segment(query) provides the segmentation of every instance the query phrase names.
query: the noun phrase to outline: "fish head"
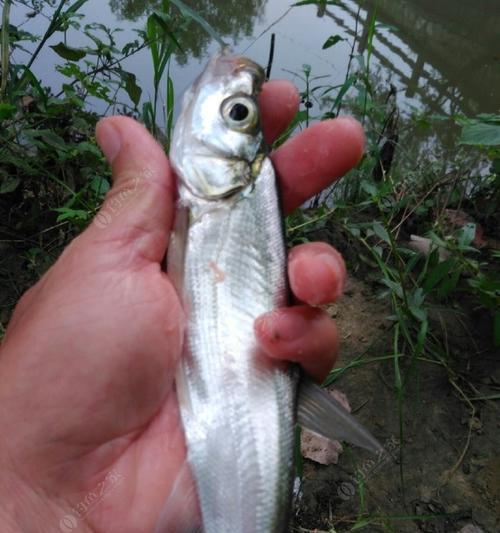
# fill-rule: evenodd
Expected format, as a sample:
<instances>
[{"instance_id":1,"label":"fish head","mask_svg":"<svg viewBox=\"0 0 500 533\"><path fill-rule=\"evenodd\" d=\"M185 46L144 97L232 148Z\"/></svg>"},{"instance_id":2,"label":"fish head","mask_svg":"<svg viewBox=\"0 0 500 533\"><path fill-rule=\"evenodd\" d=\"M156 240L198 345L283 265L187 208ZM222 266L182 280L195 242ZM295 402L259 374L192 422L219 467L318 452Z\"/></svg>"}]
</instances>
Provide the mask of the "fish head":
<instances>
[{"instance_id":1,"label":"fish head","mask_svg":"<svg viewBox=\"0 0 500 533\"><path fill-rule=\"evenodd\" d=\"M184 186L195 196L208 200L219 199L233 194L250 184L256 176L256 162L263 150L263 139L259 115L258 96L265 76L262 67L247 58L231 55L227 50L211 59L203 72L184 96L182 110L176 124L172 142L171 159L178 177Z\"/></svg>"}]
</instances>

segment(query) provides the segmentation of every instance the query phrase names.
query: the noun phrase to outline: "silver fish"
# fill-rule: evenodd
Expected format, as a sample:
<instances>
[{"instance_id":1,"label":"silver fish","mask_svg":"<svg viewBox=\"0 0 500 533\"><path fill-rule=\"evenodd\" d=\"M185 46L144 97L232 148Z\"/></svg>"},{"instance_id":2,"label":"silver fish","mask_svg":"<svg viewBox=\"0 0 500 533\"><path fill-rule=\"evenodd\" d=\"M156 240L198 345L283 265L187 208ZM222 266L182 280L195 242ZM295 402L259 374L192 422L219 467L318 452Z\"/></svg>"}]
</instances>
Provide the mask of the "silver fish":
<instances>
[{"instance_id":1,"label":"silver fish","mask_svg":"<svg viewBox=\"0 0 500 533\"><path fill-rule=\"evenodd\" d=\"M298 368L272 362L259 351L254 335L254 320L262 314L286 306L288 302L285 243L275 173L264 149L257 97L264 80L264 70L253 61L224 52L211 59L204 71L184 96L183 108L174 131L171 158L179 180L179 196L176 222L167 259L168 271L183 301L188 318L182 359L176 378L176 387L188 450L188 462L194 477L205 533L273 533L283 531L286 526L292 492L294 435L297 418ZM349 440L373 450L379 449L378 443L344 410L319 388L303 380L300 387L302 421L320 434Z\"/></svg>"}]
</instances>

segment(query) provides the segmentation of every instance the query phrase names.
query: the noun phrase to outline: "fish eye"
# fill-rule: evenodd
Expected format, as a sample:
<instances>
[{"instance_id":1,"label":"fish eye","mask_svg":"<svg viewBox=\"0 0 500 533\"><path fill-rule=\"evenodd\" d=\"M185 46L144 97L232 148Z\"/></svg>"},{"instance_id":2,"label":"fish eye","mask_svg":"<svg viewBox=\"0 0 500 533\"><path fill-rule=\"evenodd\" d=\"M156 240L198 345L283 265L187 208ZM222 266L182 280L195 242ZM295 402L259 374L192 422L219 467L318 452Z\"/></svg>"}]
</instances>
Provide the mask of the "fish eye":
<instances>
[{"instance_id":1,"label":"fish eye","mask_svg":"<svg viewBox=\"0 0 500 533\"><path fill-rule=\"evenodd\" d=\"M248 117L249 111L248 107L244 104L240 103L235 103L231 108L229 112L229 117L230 115L231 119L238 122L242 121Z\"/></svg>"},{"instance_id":2,"label":"fish eye","mask_svg":"<svg viewBox=\"0 0 500 533\"><path fill-rule=\"evenodd\" d=\"M221 112L223 118L230 129L246 133L248 133L255 129L258 123L258 112L256 104L252 98L245 96L229 97L222 103Z\"/></svg>"}]
</instances>

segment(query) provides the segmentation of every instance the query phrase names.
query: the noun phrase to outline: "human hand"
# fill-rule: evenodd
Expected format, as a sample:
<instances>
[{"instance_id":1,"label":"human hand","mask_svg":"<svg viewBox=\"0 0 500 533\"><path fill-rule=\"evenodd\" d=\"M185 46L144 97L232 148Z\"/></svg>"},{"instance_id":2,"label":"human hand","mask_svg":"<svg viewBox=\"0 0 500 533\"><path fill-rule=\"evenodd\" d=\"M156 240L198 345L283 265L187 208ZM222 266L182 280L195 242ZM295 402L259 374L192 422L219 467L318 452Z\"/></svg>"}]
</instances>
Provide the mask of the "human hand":
<instances>
[{"instance_id":1,"label":"human hand","mask_svg":"<svg viewBox=\"0 0 500 533\"><path fill-rule=\"evenodd\" d=\"M0 349L0 520L7 531L152 532L185 462L185 447L172 380L181 351L184 317L177 295L162 268L174 211L175 182L164 152L141 125L126 117L112 117L99 122L96 136L113 169L113 186L93 224L68 246L54 266L22 297L14 313ZM256 335L269 357L297 362L318 381L322 379L333 365L337 351L336 327L323 311L310 306L334 301L341 293L346 274L340 254L324 243L312 243L296 247L289 255L290 287L300 305L267 315L256 322ZM279 178L286 213L291 211L357 163L363 151L363 135L360 125L348 118L316 124L279 148L272 157ZM298 107L298 93L288 82L267 82L260 97L265 138L269 143L290 123ZM196 508L185 510L194 517Z\"/></svg>"}]
</instances>

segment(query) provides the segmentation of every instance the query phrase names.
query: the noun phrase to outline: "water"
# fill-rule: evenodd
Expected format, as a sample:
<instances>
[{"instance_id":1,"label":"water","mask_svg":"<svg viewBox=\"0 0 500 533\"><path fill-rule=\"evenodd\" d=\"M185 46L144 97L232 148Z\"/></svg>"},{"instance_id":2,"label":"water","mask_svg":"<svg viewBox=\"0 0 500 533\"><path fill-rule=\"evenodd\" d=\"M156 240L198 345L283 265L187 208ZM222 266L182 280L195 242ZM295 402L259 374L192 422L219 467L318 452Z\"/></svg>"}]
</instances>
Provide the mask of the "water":
<instances>
[{"instance_id":1,"label":"water","mask_svg":"<svg viewBox=\"0 0 500 533\"><path fill-rule=\"evenodd\" d=\"M500 97L500 0L339 0L338 5L290 7L292 2L283 0L185 0L189 5L202 13L236 52L247 54L263 65L267 65L271 32L276 34L276 46L272 77L293 79L302 90L301 82L292 72L300 73L303 64L311 64L312 76L327 76L320 84L339 84L344 81L350 54L358 54L367 48L369 20L375 15L377 23L371 59L371 70L379 86L386 89L391 82L396 88L398 105L403 112L452 115L458 113L473 115L483 112L499 112ZM109 28L121 28L116 40L123 44L137 37L134 29L144 27L145 16L161 4L161 0L91 0L84 6L85 22L101 22ZM194 23L188 39L182 43L187 53L176 58L171 70L176 94L180 94L198 74L207 57L219 48ZM144 89L143 99L152 97L152 64L148 51L143 51L124 62L124 67L137 75L139 85ZM48 48L32 68L48 84L58 88L63 78L53 69L59 58ZM40 35L48 22L41 17L26 20L23 8L15 7L13 11L14 24L24 23L22 28ZM85 37L71 30L68 34L68 45L79 46L85 45ZM323 44L330 35L338 35L343 39L330 49L322 50ZM101 114L107 107L100 101L91 102ZM48 44L54 44L62 40L59 32ZM22 62L22 52L15 52L14 59Z\"/></svg>"}]
</instances>

